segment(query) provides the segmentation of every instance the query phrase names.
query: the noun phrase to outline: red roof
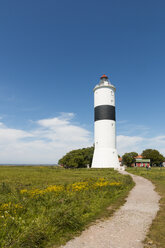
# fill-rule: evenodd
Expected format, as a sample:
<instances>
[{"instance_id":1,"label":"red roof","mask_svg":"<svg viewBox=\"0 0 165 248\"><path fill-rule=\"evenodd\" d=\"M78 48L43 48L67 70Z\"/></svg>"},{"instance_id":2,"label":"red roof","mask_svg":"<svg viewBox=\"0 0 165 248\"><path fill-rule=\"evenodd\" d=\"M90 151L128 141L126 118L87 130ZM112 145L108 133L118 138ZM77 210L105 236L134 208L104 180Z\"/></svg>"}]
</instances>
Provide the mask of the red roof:
<instances>
[{"instance_id":1,"label":"red roof","mask_svg":"<svg viewBox=\"0 0 165 248\"><path fill-rule=\"evenodd\" d=\"M122 158L120 157L118 158L121 163L122 159Z\"/></svg>"},{"instance_id":2,"label":"red roof","mask_svg":"<svg viewBox=\"0 0 165 248\"><path fill-rule=\"evenodd\" d=\"M144 158L140 155L139 155L136 157L135 158L139 159L140 158Z\"/></svg>"},{"instance_id":3,"label":"red roof","mask_svg":"<svg viewBox=\"0 0 165 248\"><path fill-rule=\"evenodd\" d=\"M109 78L104 74L103 74L100 79L105 78Z\"/></svg>"}]
</instances>

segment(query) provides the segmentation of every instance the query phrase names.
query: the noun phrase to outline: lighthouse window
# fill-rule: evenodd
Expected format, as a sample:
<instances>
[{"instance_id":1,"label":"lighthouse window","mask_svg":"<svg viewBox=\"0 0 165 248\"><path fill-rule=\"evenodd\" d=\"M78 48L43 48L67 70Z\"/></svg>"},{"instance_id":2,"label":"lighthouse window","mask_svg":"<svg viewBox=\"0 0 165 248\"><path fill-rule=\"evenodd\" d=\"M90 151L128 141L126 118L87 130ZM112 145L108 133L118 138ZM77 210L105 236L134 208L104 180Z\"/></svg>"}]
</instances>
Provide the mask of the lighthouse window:
<instances>
[{"instance_id":1,"label":"lighthouse window","mask_svg":"<svg viewBox=\"0 0 165 248\"><path fill-rule=\"evenodd\" d=\"M112 127L114 125L112 122Z\"/></svg>"}]
</instances>

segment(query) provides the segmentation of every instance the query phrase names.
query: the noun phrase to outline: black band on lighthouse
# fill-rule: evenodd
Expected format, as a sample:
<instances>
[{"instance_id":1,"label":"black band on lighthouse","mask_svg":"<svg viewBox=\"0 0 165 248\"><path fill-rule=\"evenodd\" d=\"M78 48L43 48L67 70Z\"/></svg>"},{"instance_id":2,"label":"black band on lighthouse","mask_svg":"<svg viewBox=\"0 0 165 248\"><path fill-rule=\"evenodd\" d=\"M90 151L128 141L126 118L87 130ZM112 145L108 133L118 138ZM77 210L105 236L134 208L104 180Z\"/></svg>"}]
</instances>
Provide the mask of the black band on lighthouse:
<instances>
[{"instance_id":1,"label":"black band on lighthouse","mask_svg":"<svg viewBox=\"0 0 165 248\"><path fill-rule=\"evenodd\" d=\"M102 120L114 120L114 121L116 120L115 115L115 106L109 105L101 105L96 107L95 108L95 115L94 113L95 117L94 116L95 120L95 121Z\"/></svg>"}]
</instances>

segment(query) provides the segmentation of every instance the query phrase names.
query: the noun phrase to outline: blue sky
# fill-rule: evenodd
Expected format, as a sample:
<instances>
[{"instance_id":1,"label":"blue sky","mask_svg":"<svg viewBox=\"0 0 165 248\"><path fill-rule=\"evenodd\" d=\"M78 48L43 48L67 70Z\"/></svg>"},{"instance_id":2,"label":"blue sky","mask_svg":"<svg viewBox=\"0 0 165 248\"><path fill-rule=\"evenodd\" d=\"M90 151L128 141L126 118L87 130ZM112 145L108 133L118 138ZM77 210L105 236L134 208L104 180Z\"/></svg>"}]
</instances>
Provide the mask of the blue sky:
<instances>
[{"instance_id":1,"label":"blue sky","mask_svg":"<svg viewBox=\"0 0 165 248\"><path fill-rule=\"evenodd\" d=\"M93 89L102 74L107 74L116 88L117 133L118 149L119 155L133 150L140 152L144 149L149 148L159 149L165 156L164 106L165 78L165 2L161 0L157 1L151 0L137 1L123 0L90 0L86 1L66 0L34 0L23 1L1 0L0 5L0 138L0 163L54 163L69 150L87 146L93 144Z\"/></svg>"}]
</instances>

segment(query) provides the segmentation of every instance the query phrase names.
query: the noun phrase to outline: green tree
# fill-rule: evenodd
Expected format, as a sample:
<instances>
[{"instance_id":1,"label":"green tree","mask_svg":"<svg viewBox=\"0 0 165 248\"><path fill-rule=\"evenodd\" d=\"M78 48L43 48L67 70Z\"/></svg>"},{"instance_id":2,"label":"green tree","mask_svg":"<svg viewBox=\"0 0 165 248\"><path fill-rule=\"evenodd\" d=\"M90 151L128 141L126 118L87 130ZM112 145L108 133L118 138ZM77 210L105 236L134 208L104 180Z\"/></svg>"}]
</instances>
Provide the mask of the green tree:
<instances>
[{"instance_id":1,"label":"green tree","mask_svg":"<svg viewBox=\"0 0 165 248\"><path fill-rule=\"evenodd\" d=\"M87 166L88 163L90 167L91 165L93 156L94 148L95 147L89 147L87 148L86 148L74 150L71 151L61 158L58 162L58 164L64 165L65 168L83 168Z\"/></svg>"},{"instance_id":2,"label":"green tree","mask_svg":"<svg viewBox=\"0 0 165 248\"><path fill-rule=\"evenodd\" d=\"M154 149L147 149L142 152L142 156L147 159L150 159L151 161L151 165L152 165L156 164L157 166L161 164L159 163L162 163L164 160L165 159L163 155L159 153L160 152Z\"/></svg>"},{"instance_id":3,"label":"green tree","mask_svg":"<svg viewBox=\"0 0 165 248\"><path fill-rule=\"evenodd\" d=\"M135 157L138 156L138 153L134 152L129 152L131 153L125 153L122 157L123 164L128 165L126 166L131 166L131 164L135 162Z\"/></svg>"}]
</instances>

